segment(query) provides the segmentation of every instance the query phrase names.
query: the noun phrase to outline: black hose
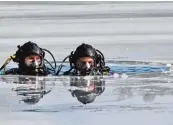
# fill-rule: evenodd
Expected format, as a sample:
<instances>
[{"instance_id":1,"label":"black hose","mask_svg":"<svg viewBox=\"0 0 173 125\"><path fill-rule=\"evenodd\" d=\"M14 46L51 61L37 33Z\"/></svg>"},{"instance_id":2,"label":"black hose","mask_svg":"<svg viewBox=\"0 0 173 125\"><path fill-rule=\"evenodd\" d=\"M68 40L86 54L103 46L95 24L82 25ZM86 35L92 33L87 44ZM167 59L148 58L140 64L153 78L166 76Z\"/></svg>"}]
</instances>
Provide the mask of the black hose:
<instances>
[{"instance_id":1,"label":"black hose","mask_svg":"<svg viewBox=\"0 0 173 125\"><path fill-rule=\"evenodd\" d=\"M6 64L3 64L0 69L0 72L3 68L4 70L5 65Z\"/></svg>"},{"instance_id":2,"label":"black hose","mask_svg":"<svg viewBox=\"0 0 173 125\"><path fill-rule=\"evenodd\" d=\"M54 65L55 63L54 68L55 70L57 66L56 65L56 61L52 53L48 50L43 48L42 50L43 50L49 53L52 57L54 61Z\"/></svg>"},{"instance_id":3,"label":"black hose","mask_svg":"<svg viewBox=\"0 0 173 125\"><path fill-rule=\"evenodd\" d=\"M102 56L103 62L104 64L102 65L105 65L105 60L104 56L102 52L98 50L95 50Z\"/></svg>"},{"instance_id":4,"label":"black hose","mask_svg":"<svg viewBox=\"0 0 173 125\"><path fill-rule=\"evenodd\" d=\"M105 59L104 56L102 52L98 50L95 51L99 52L99 55L100 53L105 63Z\"/></svg>"},{"instance_id":5,"label":"black hose","mask_svg":"<svg viewBox=\"0 0 173 125\"><path fill-rule=\"evenodd\" d=\"M52 69L53 70L55 71L55 69L50 62L46 59L44 59L50 66Z\"/></svg>"},{"instance_id":6,"label":"black hose","mask_svg":"<svg viewBox=\"0 0 173 125\"><path fill-rule=\"evenodd\" d=\"M66 59L70 57L70 55L65 58L64 59L60 65L56 73L57 76L60 72L62 68L62 66Z\"/></svg>"},{"instance_id":7,"label":"black hose","mask_svg":"<svg viewBox=\"0 0 173 125\"><path fill-rule=\"evenodd\" d=\"M55 70L54 69L46 68L49 70L55 72Z\"/></svg>"}]
</instances>

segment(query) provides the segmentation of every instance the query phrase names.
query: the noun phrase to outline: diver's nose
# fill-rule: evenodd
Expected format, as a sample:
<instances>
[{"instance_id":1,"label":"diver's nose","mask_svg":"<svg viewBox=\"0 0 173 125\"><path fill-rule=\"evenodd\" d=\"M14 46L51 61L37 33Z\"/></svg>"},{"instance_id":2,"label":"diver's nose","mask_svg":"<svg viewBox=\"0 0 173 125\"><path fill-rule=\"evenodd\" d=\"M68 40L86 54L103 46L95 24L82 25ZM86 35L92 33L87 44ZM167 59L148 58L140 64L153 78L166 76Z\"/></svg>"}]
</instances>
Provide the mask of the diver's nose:
<instances>
[{"instance_id":1,"label":"diver's nose","mask_svg":"<svg viewBox=\"0 0 173 125\"><path fill-rule=\"evenodd\" d=\"M88 70L89 68L90 70L90 64L87 62L85 62L82 67L82 69Z\"/></svg>"},{"instance_id":2,"label":"diver's nose","mask_svg":"<svg viewBox=\"0 0 173 125\"><path fill-rule=\"evenodd\" d=\"M39 62L36 60L33 61L33 66L36 67L40 66L39 65Z\"/></svg>"},{"instance_id":3,"label":"diver's nose","mask_svg":"<svg viewBox=\"0 0 173 125\"><path fill-rule=\"evenodd\" d=\"M86 63L86 68L89 69L90 69L90 65L87 61Z\"/></svg>"}]
</instances>

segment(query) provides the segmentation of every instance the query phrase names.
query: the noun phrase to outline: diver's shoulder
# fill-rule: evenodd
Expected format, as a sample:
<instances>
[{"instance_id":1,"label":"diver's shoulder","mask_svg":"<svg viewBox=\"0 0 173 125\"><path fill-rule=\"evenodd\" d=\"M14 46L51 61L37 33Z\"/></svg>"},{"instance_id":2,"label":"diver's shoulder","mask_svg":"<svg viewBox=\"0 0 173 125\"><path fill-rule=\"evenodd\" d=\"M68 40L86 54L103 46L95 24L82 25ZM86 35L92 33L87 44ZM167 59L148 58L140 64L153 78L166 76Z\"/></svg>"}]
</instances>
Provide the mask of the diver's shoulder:
<instances>
[{"instance_id":1,"label":"diver's shoulder","mask_svg":"<svg viewBox=\"0 0 173 125\"><path fill-rule=\"evenodd\" d=\"M73 73L74 72L69 72L67 71L63 73L63 76L71 76L78 75Z\"/></svg>"},{"instance_id":2,"label":"diver's shoulder","mask_svg":"<svg viewBox=\"0 0 173 125\"><path fill-rule=\"evenodd\" d=\"M18 75L19 73L19 68L12 68L8 70L5 72L5 75Z\"/></svg>"}]
</instances>

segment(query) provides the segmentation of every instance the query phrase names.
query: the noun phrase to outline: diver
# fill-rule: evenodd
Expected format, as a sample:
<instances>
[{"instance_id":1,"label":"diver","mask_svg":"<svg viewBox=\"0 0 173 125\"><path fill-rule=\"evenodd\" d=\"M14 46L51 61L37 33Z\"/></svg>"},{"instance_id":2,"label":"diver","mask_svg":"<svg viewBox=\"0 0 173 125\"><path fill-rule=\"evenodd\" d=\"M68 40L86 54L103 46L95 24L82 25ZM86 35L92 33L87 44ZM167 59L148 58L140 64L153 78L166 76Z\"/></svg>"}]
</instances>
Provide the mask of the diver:
<instances>
[{"instance_id":1,"label":"diver","mask_svg":"<svg viewBox=\"0 0 173 125\"><path fill-rule=\"evenodd\" d=\"M94 75L105 75L109 73L110 72L110 68L107 66L105 66L105 61L104 56L101 52L90 45L88 44L82 43L84 44L79 45L74 53L73 50L70 55L65 58L56 73L58 75L60 72L61 71L63 62L65 62L66 59L69 58L70 68L69 70L63 73L63 75L83 76Z\"/></svg>"},{"instance_id":2,"label":"diver","mask_svg":"<svg viewBox=\"0 0 173 125\"><path fill-rule=\"evenodd\" d=\"M23 85L17 87L12 89L12 91L16 92L17 96L21 97L20 98L19 102L22 103L28 104L29 105L33 105L39 102L40 100L41 99L46 95L51 92L55 84L53 83L52 83L48 85L47 86L47 81L44 79L37 79L37 75L36 77L29 76L25 76L25 78L22 78L22 75L21 78L19 76L19 82L17 83L23 83Z\"/></svg>"},{"instance_id":3,"label":"diver","mask_svg":"<svg viewBox=\"0 0 173 125\"><path fill-rule=\"evenodd\" d=\"M40 48L36 43L29 41L22 45L23 46L17 45L18 49L14 55L7 59L7 60L4 64L0 69L0 70L4 69L4 75L32 75L45 76L51 74L55 74L56 64L55 58L54 57L52 53L46 49ZM18 68L13 68L6 71L6 68L7 64L12 60L18 64ZM54 61L54 66L48 61L45 58L45 51L49 53L52 57ZM46 61L49 65L49 68L48 65L47 67L45 63Z\"/></svg>"},{"instance_id":4,"label":"diver","mask_svg":"<svg viewBox=\"0 0 173 125\"><path fill-rule=\"evenodd\" d=\"M82 104L86 104L93 103L95 101L96 97L101 95L104 92L105 88L105 82L103 78L101 77L103 76L94 76L94 78L92 79L88 79L90 80L83 78L85 77L76 77L72 76L70 80L70 85L72 88L67 91L70 91L72 96L72 97L76 97L78 101L82 103ZM74 90L73 87L76 87Z\"/></svg>"}]
</instances>

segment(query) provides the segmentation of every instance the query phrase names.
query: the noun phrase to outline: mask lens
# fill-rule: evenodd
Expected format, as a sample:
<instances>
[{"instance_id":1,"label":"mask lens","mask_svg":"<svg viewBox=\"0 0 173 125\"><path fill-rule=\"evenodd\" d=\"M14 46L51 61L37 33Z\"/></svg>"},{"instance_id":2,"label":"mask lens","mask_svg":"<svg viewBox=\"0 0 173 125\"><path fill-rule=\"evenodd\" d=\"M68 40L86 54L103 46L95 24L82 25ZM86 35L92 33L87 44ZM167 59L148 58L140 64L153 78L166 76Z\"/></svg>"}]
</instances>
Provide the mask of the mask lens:
<instances>
[{"instance_id":1,"label":"mask lens","mask_svg":"<svg viewBox=\"0 0 173 125\"><path fill-rule=\"evenodd\" d=\"M31 66L36 67L40 65L41 63L41 57L37 55L29 55L31 56L27 56L25 59L25 63L27 66Z\"/></svg>"}]
</instances>

